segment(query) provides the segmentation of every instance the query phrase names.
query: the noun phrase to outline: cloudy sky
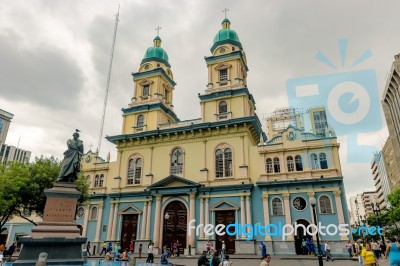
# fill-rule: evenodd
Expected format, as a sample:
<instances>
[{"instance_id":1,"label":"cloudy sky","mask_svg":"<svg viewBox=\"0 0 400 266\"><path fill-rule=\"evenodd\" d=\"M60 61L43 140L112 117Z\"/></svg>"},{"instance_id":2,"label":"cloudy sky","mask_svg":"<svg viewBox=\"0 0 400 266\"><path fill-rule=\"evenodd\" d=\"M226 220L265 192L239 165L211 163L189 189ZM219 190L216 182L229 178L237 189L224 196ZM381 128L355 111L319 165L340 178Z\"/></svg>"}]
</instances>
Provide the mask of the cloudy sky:
<instances>
[{"instance_id":1,"label":"cloudy sky","mask_svg":"<svg viewBox=\"0 0 400 266\"><path fill-rule=\"evenodd\" d=\"M189 1L185 0L121 1L23 1L1 0L0 5L0 108L15 114L6 143L16 146L20 138L20 148L31 150L34 156L51 155L61 158L66 147L65 142L77 127L82 131L81 138L87 148L96 148L98 140L115 18L119 3L121 8L104 132L104 136L119 134L121 130L121 108L126 107L133 94L133 85L130 73L137 71L146 49L152 45L156 27L161 26L160 36L163 41L162 45L168 53L177 86L174 92L175 110L181 120L201 117L197 94L203 93L207 82L207 74L204 56L209 56L213 38L219 29L225 7L229 9L228 17L239 36L246 53L249 67L248 86L257 103L257 112L260 118L278 108L287 106L286 81L294 78L332 74L349 71L346 65L342 69L338 43L339 39L348 39L347 62L354 62L365 50L370 49L374 55L351 70L373 69L376 73L378 96L382 96L385 80L395 54L400 53L400 36L398 32L398 13L400 1L387 1L384 5L376 1L365 0L345 1ZM373 188L369 164L348 163L346 156L346 137L340 137L342 165L348 196ZM388 135L385 122L382 129L361 135L360 142L381 148ZM334 69L315 59L316 52L321 52L340 68ZM109 151L115 161L115 147L103 140L101 153L104 158Z\"/></svg>"}]
</instances>

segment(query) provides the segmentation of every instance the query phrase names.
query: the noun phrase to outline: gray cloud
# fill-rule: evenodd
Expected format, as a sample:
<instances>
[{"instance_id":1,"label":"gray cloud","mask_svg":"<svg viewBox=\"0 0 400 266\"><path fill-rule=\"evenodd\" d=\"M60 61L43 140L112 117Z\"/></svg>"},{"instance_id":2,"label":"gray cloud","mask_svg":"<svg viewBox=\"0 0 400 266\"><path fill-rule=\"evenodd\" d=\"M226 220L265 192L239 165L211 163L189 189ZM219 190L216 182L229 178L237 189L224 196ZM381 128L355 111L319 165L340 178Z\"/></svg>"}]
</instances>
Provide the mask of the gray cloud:
<instances>
[{"instance_id":1,"label":"gray cloud","mask_svg":"<svg viewBox=\"0 0 400 266\"><path fill-rule=\"evenodd\" d=\"M51 108L66 109L75 107L79 102L79 93L82 89L84 82L84 78L77 64L67 55L63 51L51 46L45 44L35 47L23 47L21 37L18 33L11 29L3 29L0 33L0 49L1 53L0 68L0 81L2 88L1 97L18 102L29 102L34 103Z\"/></svg>"}]
</instances>

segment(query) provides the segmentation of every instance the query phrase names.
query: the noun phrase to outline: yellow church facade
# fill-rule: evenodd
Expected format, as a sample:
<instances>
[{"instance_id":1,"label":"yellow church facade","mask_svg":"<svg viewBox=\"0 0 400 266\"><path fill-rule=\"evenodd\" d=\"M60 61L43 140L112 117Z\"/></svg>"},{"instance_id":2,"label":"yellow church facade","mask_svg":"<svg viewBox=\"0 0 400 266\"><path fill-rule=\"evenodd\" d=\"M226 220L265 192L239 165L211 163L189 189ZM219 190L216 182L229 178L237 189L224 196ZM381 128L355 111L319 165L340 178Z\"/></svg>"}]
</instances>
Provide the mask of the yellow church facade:
<instances>
[{"instance_id":1,"label":"yellow church facade","mask_svg":"<svg viewBox=\"0 0 400 266\"><path fill-rule=\"evenodd\" d=\"M311 236L301 228L294 233L283 238L275 232L263 234L256 229L256 225L302 224L306 227L316 222L338 224L348 223L343 180L338 152L339 146L333 131L326 130L322 135L308 132L297 122L275 131L271 126L267 137L256 114L255 100L247 86L247 59L237 33L230 28L230 20L224 19L211 48L211 54L205 58L208 76L208 83L203 93L199 95L201 118L181 122L174 110L174 89L176 84L166 51L161 46L161 38L156 36L152 47L148 48L137 72L133 73L133 93L126 98L131 100L122 111L123 122L121 134L106 137L117 149L117 161L103 160L90 150L83 156L83 171L90 185L91 201L86 205L78 208L77 222L82 225L84 235L99 249L103 242L121 242L123 248L127 248L132 240L136 252L141 244L145 253L149 243L153 241L156 252L160 253L164 245L170 246L177 242L181 253L196 254L204 250L206 242L210 241L218 250L222 247L222 240L226 245L227 253L238 254L259 254L259 241L265 241L269 254L301 254L301 240ZM326 235L321 240L330 240L334 254L345 254L344 241L348 240L348 236ZM208 223L211 227L234 224L239 225L223 235L203 230ZM317 199L317 222L313 218L309 200L312 196ZM246 224L254 226L239 230L240 225Z\"/></svg>"}]
</instances>

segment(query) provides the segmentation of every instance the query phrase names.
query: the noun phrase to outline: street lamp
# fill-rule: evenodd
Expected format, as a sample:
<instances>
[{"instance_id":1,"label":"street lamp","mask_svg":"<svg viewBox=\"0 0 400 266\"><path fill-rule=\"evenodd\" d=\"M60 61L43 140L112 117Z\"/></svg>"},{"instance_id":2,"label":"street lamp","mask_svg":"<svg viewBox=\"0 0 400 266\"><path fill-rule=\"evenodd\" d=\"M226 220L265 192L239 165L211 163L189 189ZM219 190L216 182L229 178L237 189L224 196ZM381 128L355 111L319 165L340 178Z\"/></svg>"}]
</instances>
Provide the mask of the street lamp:
<instances>
[{"instance_id":1,"label":"street lamp","mask_svg":"<svg viewBox=\"0 0 400 266\"><path fill-rule=\"evenodd\" d=\"M168 213L167 211L164 217L165 231L165 240L167 248L169 247L168 244L168 230L167 225L168 227L168 221L170 217Z\"/></svg>"},{"instance_id":2,"label":"street lamp","mask_svg":"<svg viewBox=\"0 0 400 266\"><path fill-rule=\"evenodd\" d=\"M380 204L377 204L371 203L374 214L376 214L377 218L377 224L379 228L380 226L380 217L381 211L379 205ZM385 241L383 234L381 235L382 243L384 246L386 250L386 246Z\"/></svg>"},{"instance_id":3,"label":"street lamp","mask_svg":"<svg viewBox=\"0 0 400 266\"><path fill-rule=\"evenodd\" d=\"M313 213L313 217L315 222L315 224L317 228L316 236L318 249L318 256L319 266L323 266L323 262L322 255L319 238L318 228L317 223L318 225L316 214L315 208L316 204L316 199L313 197L309 199L309 203L311 204Z\"/></svg>"}]
</instances>

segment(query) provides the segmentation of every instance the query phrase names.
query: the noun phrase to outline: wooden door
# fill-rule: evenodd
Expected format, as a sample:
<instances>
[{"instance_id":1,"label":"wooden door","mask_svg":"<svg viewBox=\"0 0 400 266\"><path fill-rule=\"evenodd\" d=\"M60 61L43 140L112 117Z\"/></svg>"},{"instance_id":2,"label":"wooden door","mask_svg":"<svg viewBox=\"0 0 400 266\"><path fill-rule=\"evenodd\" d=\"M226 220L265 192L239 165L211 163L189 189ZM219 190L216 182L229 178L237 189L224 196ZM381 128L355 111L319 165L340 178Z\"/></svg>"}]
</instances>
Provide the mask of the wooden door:
<instances>
[{"instance_id":1,"label":"wooden door","mask_svg":"<svg viewBox=\"0 0 400 266\"><path fill-rule=\"evenodd\" d=\"M169 213L169 219L166 224L164 220L164 228L163 246L168 245L166 246L171 247L171 243L179 241L179 251L182 255L186 247L187 227L187 211L186 207L182 202L178 201L173 201L166 206L164 214Z\"/></svg>"},{"instance_id":2,"label":"wooden door","mask_svg":"<svg viewBox=\"0 0 400 266\"><path fill-rule=\"evenodd\" d=\"M225 241L226 248L228 254L234 254L235 252L235 240L236 236L230 236L227 234L225 234L221 236L216 235L216 249L219 250L222 248L222 241ZM235 223L235 211L228 210L226 211L217 211L215 212L216 220L215 218L216 224L216 225L220 224L224 224L226 226Z\"/></svg>"},{"instance_id":3,"label":"wooden door","mask_svg":"<svg viewBox=\"0 0 400 266\"><path fill-rule=\"evenodd\" d=\"M121 247L124 251L127 247L129 249L130 242L133 241L134 243L135 244L138 223L138 215L136 214L124 214L126 215L122 215L122 220L121 241Z\"/></svg>"}]
</instances>

